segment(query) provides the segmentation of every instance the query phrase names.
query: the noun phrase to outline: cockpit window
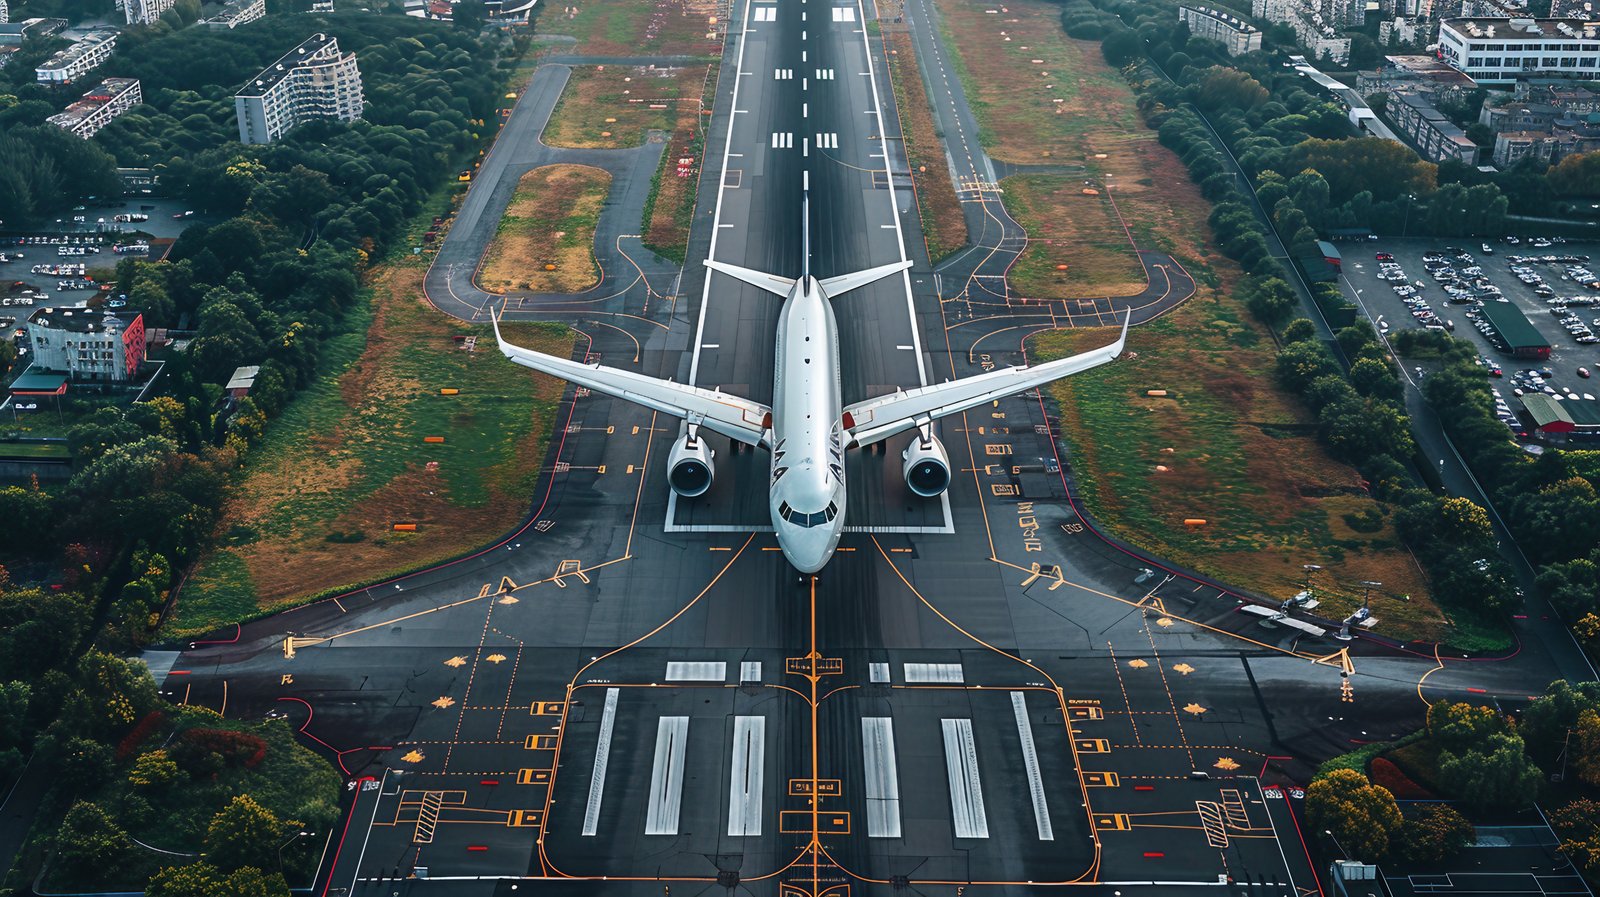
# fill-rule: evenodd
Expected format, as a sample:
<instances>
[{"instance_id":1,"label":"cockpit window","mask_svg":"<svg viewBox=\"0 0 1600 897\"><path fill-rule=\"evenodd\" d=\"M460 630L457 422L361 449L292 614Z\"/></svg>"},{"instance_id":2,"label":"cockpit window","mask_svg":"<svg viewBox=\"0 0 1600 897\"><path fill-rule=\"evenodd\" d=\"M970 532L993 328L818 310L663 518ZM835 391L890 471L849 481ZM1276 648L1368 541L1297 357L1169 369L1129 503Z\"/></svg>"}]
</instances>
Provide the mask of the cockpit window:
<instances>
[{"instance_id":1,"label":"cockpit window","mask_svg":"<svg viewBox=\"0 0 1600 897\"><path fill-rule=\"evenodd\" d=\"M793 525L808 528L820 526L832 521L836 517L838 512L836 503L830 503L824 510L814 513L803 513L794 510L785 502L780 504L779 513L782 518Z\"/></svg>"}]
</instances>

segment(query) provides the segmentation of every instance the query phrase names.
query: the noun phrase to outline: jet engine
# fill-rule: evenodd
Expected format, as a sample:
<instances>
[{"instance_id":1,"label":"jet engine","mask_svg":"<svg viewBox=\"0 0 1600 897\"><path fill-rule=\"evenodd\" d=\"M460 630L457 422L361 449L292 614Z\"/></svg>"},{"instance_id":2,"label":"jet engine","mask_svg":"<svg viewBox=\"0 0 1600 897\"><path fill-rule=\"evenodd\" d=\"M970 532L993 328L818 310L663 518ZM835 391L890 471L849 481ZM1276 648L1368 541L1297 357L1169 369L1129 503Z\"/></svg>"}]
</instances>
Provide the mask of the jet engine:
<instances>
[{"instance_id":1,"label":"jet engine","mask_svg":"<svg viewBox=\"0 0 1600 897\"><path fill-rule=\"evenodd\" d=\"M904 479L911 491L919 497L932 498L945 492L951 481L951 471L947 452L937 437L924 433L915 437L902 454Z\"/></svg>"},{"instance_id":2,"label":"jet engine","mask_svg":"<svg viewBox=\"0 0 1600 897\"><path fill-rule=\"evenodd\" d=\"M692 429L673 444L668 460L668 480L670 488L681 497L694 498L704 495L711 488L714 478L714 450Z\"/></svg>"}]
</instances>

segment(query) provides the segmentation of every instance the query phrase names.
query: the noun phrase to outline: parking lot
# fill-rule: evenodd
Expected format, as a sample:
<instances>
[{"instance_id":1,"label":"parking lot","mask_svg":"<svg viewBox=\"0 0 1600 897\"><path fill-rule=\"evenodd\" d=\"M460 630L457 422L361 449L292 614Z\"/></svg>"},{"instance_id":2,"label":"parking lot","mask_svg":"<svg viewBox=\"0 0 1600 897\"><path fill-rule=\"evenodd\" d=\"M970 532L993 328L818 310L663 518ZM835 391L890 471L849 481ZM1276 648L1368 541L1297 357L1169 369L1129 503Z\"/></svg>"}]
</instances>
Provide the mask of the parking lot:
<instances>
[{"instance_id":1,"label":"parking lot","mask_svg":"<svg viewBox=\"0 0 1600 897\"><path fill-rule=\"evenodd\" d=\"M1343 285L1347 294L1362 307L1382 332L1391 337L1405 328L1442 327L1479 347L1486 368L1501 375L1494 384L1501 418L1515 431L1523 430L1512 414L1518 392L1536 391L1580 397L1600 392L1587 376L1600 368L1600 278L1591 272L1600 267L1600 245L1519 239L1516 243L1431 238L1343 244ZM1552 349L1546 360L1511 357L1480 309L1493 302L1506 302L1520 310Z\"/></svg>"}]
</instances>

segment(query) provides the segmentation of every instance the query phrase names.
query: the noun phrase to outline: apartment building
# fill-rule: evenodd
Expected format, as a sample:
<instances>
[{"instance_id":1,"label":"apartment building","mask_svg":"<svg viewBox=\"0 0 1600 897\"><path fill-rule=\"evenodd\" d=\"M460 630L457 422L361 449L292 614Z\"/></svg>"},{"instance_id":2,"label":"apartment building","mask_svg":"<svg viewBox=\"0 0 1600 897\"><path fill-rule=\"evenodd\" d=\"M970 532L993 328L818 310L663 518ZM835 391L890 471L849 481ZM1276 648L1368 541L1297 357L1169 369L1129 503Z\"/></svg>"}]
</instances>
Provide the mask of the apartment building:
<instances>
[{"instance_id":1,"label":"apartment building","mask_svg":"<svg viewBox=\"0 0 1600 897\"><path fill-rule=\"evenodd\" d=\"M1347 38L1339 38L1334 28L1323 14L1320 4L1312 0L1252 0L1252 15L1255 19L1286 24L1295 30L1298 43L1307 50L1307 56L1314 62L1326 58L1341 66L1348 62L1351 40Z\"/></svg>"},{"instance_id":2,"label":"apartment building","mask_svg":"<svg viewBox=\"0 0 1600 897\"><path fill-rule=\"evenodd\" d=\"M341 54L334 37L318 32L249 81L236 96L236 110L241 143L262 144L270 142L304 121L313 119L358 120L363 112L362 84L355 54Z\"/></svg>"},{"instance_id":3,"label":"apartment building","mask_svg":"<svg viewBox=\"0 0 1600 897\"><path fill-rule=\"evenodd\" d=\"M47 308L36 311L29 317L29 330L33 345L35 368L68 374L74 379L125 382L136 374L145 357L145 326L139 311L99 312L80 308Z\"/></svg>"},{"instance_id":4,"label":"apartment building","mask_svg":"<svg viewBox=\"0 0 1600 897\"><path fill-rule=\"evenodd\" d=\"M1466 18L1445 20L1441 23L1438 48L1441 59L1481 83L1509 83L1533 73L1544 75L1580 75L1588 79L1600 75L1600 25L1579 19L1545 19L1523 18L1495 19Z\"/></svg>"},{"instance_id":5,"label":"apartment building","mask_svg":"<svg viewBox=\"0 0 1600 897\"><path fill-rule=\"evenodd\" d=\"M9 23L9 6L6 0L0 0L0 24Z\"/></svg>"},{"instance_id":6,"label":"apartment building","mask_svg":"<svg viewBox=\"0 0 1600 897\"><path fill-rule=\"evenodd\" d=\"M108 78L87 92L77 101L68 106L64 111L48 118L49 122L87 140L111 121L142 101L141 85L139 79L123 78Z\"/></svg>"},{"instance_id":7,"label":"apartment building","mask_svg":"<svg viewBox=\"0 0 1600 897\"><path fill-rule=\"evenodd\" d=\"M1581 125L1577 127L1535 131L1509 131L1497 134L1492 158L1496 167L1507 168L1527 158L1534 158L1545 164L1554 164L1566 156L1600 149L1600 129Z\"/></svg>"},{"instance_id":8,"label":"apartment building","mask_svg":"<svg viewBox=\"0 0 1600 897\"><path fill-rule=\"evenodd\" d=\"M77 80L105 62L111 56L118 34L112 31L95 31L88 34L65 49L55 54L36 69L36 82L47 84L66 84Z\"/></svg>"},{"instance_id":9,"label":"apartment building","mask_svg":"<svg viewBox=\"0 0 1600 897\"><path fill-rule=\"evenodd\" d=\"M231 0L214 14L202 20L201 24L211 28L230 30L244 24L264 18L266 14L265 0Z\"/></svg>"},{"instance_id":10,"label":"apartment building","mask_svg":"<svg viewBox=\"0 0 1600 897\"><path fill-rule=\"evenodd\" d=\"M1236 56L1262 49L1262 31L1228 13L1200 6L1183 6L1179 7L1179 20L1188 26L1191 36L1215 41L1223 45L1229 56Z\"/></svg>"},{"instance_id":11,"label":"apartment building","mask_svg":"<svg viewBox=\"0 0 1600 897\"><path fill-rule=\"evenodd\" d=\"M175 5L176 0L124 0L123 7L127 25L147 25L154 24L163 13Z\"/></svg>"},{"instance_id":12,"label":"apartment building","mask_svg":"<svg viewBox=\"0 0 1600 897\"><path fill-rule=\"evenodd\" d=\"M1451 159L1472 165L1476 165L1479 148L1460 127L1451 122L1423 95L1411 93L1393 93L1386 110L1399 131L1407 137L1424 159L1436 163Z\"/></svg>"}]
</instances>

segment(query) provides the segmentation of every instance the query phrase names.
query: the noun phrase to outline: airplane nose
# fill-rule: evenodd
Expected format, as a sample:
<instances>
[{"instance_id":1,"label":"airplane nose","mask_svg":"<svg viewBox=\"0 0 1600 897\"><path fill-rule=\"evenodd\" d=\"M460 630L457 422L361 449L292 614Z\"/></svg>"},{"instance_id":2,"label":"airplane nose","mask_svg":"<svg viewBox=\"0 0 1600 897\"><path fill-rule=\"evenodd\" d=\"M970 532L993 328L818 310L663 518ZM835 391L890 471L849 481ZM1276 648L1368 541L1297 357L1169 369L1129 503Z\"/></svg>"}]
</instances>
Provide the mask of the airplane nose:
<instances>
[{"instance_id":1,"label":"airplane nose","mask_svg":"<svg viewBox=\"0 0 1600 897\"><path fill-rule=\"evenodd\" d=\"M826 542L816 545L787 545L783 546L785 556L788 560L799 572L809 574L818 572L825 566L832 553L829 549Z\"/></svg>"}]
</instances>

